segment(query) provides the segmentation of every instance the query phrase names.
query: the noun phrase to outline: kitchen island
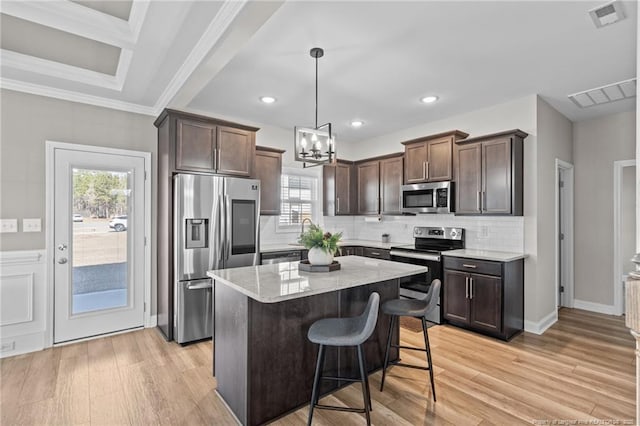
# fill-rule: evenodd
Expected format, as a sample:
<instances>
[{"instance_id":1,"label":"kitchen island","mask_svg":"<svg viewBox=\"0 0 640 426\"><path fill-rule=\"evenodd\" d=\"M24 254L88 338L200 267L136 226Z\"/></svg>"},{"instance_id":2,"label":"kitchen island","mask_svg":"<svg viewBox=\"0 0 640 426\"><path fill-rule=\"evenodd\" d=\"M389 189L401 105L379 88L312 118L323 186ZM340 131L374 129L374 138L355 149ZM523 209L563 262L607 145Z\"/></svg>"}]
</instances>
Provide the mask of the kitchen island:
<instances>
[{"instance_id":1,"label":"kitchen island","mask_svg":"<svg viewBox=\"0 0 640 426\"><path fill-rule=\"evenodd\" d=\"M217 382L217 391L241 423L245 425L264 424L310 402L317 350L317 346L307 340L307 332L312 323L319 319L330 317L348 317L358 315L364 310L369 296L374 291L380 294L381 302L399 297L399 278L426 272L427 268L421 266L354 256L339 257L341 270L323 273L299 272L297 262L217 270L207 272L214 281L214 372ZM327 348L325 359L325 376L358 377L355 348ZM363 345L369 372L382 368L384 353L390 318L380 314L373 336ZM323 381L320 392L325 395L349 383L344 382ZM391 360L398 357L397 349L390 353ZM398 330L394 334L397 345Z\"/></svg>"}]
</instances>

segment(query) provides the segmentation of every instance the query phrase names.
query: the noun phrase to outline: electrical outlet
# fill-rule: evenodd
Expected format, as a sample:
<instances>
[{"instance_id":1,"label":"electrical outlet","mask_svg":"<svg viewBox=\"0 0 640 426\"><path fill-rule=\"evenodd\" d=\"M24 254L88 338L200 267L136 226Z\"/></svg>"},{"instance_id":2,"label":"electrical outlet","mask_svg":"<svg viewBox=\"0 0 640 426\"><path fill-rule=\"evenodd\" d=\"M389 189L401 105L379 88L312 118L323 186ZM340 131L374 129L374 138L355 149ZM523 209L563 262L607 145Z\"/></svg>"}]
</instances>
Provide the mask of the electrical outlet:
<instances>
[{"instance_id":1,"label":"electrical outlet","mask_svg":"<svg viewBox=\"0 0 640 426\"><path fill-rule=\"evenodd\" d=\"M17 219L0 219L0 233L14 233L18 232L18 223Z\"/></svg>"},{"instance_id":2,"label":"electrical outlet","mask_svg":"<svg viewBox=\"0 0 640 426\"><path fill-rule=\"evenodd\" d=\"M22 220L22 231L26 233L27 232L41 232L41 219L39 218L30 218L28 219L26 218Z\"/></svg>"},{"instance_id":3,"label":"electrical outlet","mask_svg":"<svg viewBox=\"0 0 640 426\"><path fill-rule=\"evenodd\" d=\"M1 344L0 345L0 352L2 352L11 351L15 349L15 341L8 341L10 342L5 342Z\"/></svg>"}]
</instances>

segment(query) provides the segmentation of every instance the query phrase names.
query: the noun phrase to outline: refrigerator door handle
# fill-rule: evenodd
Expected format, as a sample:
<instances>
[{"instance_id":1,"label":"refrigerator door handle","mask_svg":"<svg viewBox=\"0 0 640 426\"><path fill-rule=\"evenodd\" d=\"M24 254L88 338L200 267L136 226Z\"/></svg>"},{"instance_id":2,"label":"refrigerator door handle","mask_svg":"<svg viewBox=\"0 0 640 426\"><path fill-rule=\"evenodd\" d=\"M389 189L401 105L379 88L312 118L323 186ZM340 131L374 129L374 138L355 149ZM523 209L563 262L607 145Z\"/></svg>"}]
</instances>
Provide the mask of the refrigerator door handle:
<instances>
[{"instance_id":1,"label":"refrigerator door handle","mask_svg":"<svg viewBox=\"0 0 640 426\"><path fill-rule=\"evenodd\" d=\"M232 212L230 198L228 194L225 194L226 208L225 214L226 216L225 237L226 243L225 256L225 260L228 260L230 256L232 231L231 229L232 225Z\"/></svg>"},{"instance_id":2,"label":"refrigerator door handle","mask_svg":"<svg viewBox=\"0 0 640 426\"><path fill-rule=\"evenodd\" d=\"M217 245L216 250L218 254L218 259L220 263L218 268L222 268L223 266L222 262L224 261L225 227L224 223L225 201L224 196L220 194L219 199L218 216L216 224L217 228L216 237L216 243Z\"/></svg>"}]
</instances>

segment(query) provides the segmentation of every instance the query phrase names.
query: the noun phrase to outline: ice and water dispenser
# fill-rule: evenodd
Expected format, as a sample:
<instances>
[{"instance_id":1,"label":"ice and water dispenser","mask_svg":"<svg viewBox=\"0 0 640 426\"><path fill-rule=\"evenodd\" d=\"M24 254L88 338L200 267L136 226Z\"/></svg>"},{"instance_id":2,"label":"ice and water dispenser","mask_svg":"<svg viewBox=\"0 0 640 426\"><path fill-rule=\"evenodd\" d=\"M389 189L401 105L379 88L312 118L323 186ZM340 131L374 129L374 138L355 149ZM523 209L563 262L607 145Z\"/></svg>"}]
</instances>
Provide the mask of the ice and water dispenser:
<instances>
[{"instance_id":1,"label":"ice and water dispenser","mask_svg":"<svg viewBox=\"0 0 640 426\"><path fill-rule=\"evenodd\" d=\"M185 230L186 228L185 249L208 248L208 228L209 219L186 219Z\"/></svg>"}]
</instances>

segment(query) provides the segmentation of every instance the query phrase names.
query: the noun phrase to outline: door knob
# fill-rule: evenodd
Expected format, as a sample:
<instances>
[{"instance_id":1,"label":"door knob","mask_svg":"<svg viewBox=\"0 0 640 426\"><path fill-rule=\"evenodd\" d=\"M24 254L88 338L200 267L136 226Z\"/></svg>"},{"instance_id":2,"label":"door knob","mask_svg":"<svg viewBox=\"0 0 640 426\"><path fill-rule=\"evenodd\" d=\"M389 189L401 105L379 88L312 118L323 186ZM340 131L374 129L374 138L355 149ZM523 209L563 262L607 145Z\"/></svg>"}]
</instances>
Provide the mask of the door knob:
<instances>
[{"instance_id":1,"label":"door knob","mask_svg":"<svg viewBox=\"0 0 640 426\"><path fill-rule=\"evenodd\" d=\"M58 261L59 264L66 264L68 261L68 259L66 258L60 258Z\"/></svg>"},{"instance_id":2,"label":"door knob","mask_svg":"<svg viewBox=\"0 0 640 426\"><path fill-rule=\"evenodd\" d=\"M59 244L57 247L58 250L63 251L67 249L67 245L65 244Z\"/></svg>"}]
</instances>

